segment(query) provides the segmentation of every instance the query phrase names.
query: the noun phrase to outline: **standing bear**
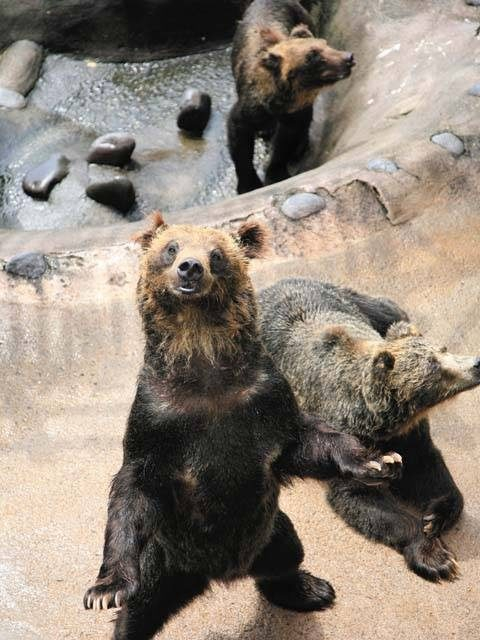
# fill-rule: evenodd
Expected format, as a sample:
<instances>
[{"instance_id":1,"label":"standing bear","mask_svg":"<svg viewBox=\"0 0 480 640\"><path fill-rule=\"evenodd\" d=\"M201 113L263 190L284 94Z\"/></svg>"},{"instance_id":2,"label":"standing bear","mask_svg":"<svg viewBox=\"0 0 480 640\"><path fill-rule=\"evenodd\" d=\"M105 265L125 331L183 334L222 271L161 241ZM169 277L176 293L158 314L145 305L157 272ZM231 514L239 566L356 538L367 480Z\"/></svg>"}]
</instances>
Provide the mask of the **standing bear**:
<instances>
[{"instance_id":1,"label":"standing bear","mask_svg":"<svg viewBox=\"0 0 480 640\"><path fill-rule=\"evenodd\" d=\"M238 99L230 112L228 120L228 140L230 153L235 166L238 193L248 192L263 186L254 167L253 160L255 137L264 131L273 134L271 156L265 175L265 184L271 184L289 177L287 167L288 163L301 157L308 145L309 128L312 120L314 102L321 89L349 76L355 63L352 53L335 50L327 45L325 40L314 37L315 29L312 19L300 2L293 0L254 0L247 10L235 33L232 52L232 67L237 89Z\"/></svg>"},{"instance_id":2,"label":"standing bear","mask_svg":"<svg viewBox=\"0 0 480 640\"><path fill-rule=\"evenodd\" d=\"M151 638L169 618L206 590L212 581L228 582L244 576L254 577L259 592L272 604L297 611L321 610L333 603L334 591L330 584L300 568L305 553L289 517L278 509L279 489L295 476L323 479L340 475L376 484L399 475L401 458L395 453L384 456L368 453L354 436L334 431L315 418L301 413L288 383L261 346L257 325L256 303L247 263L263 251L264 229L255 223L244 223L235 236L220 230L177 225L167 226L158 214L153 227L139 238L144 250L137 293L146 341L144 359L125 435L123 465L112 482L102 564L96 582L84 595L85 608L121 607L113 632L116 640Z\"/></svg>"},{"instance_id":3,"label":"standing bear","mask_svg":"<svg viewBox=\"0 0 480 640\"><path fill-rule=\"evenodd\" d=\"M262 292L260 298L262 340L275 363L290 382L302 409L316 414L342 432L356 435L364 444L385 451L394 449L404 457L404 474L387 489L363 486L351 479L335 479L330 482L329 500L334 509L349 524L368 537L393 547L403 554L408 565L415 573L431 581L454 578L457 572L456 561L439 536L458 520L463 507L463 498L430 436L428 410L453 396L480 384L480 358L453 355L425 339L408 321L407 315L393 302L360 294L348 289L306 279L283 280ZM404 503L413 507L421 514L418 518Z\"/></svg>"}]
</instances>

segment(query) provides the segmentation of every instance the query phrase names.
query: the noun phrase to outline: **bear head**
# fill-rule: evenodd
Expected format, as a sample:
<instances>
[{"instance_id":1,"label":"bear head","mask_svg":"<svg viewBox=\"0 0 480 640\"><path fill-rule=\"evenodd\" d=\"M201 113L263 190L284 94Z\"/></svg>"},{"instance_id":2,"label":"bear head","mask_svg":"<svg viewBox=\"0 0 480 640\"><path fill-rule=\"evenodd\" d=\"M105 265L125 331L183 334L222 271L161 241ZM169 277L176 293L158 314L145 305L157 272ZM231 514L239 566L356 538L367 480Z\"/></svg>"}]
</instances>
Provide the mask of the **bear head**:
<instances>
[{"instance_id":1,"label":"bear head","mask_svg":"<svg viewBox=\"0 0 480 640\"><path fill-rule=\"evenodd\" d=\"M329 46L324 39L315 38L306 25L300 24L295 27L288 36L271 29L263 29L260 34L264 44L260 54L262 66L269 71L276 83L290 85L296 93L321 88L348 77L355 63L353 53L337 50Z\"/></svg>"},{"instance_id":2,"label":"bear head","mask_svg":"<svg viewBox=\"0 0 480 640\"><path fill-rule=\"evenodd\" d=\"M362 390L367 406L374 412L386 412L403 419L412 420L430 408L462 392L480 384L480 358L475 356L460 356L449 353L445 347L440 347L425 339L414 326L403 321L392 324L389 329L384 343L367 359L362 378Z\"/></svg>"},{"instance_id":3,"label":"bear head","mask_svg":"<svg viewBox=\"0 0 480 640\"><path fill-rule=\"evenodd\" d=\"M256 328L256 308L252 284L248 272L249 259L262 256L266 242L266 230L261 224L254 221L246 221L232 234L219 229L198 227L191 225L167 225L160 214L156 213L152 218L151 228L135 237L143 249L137 293L137 297L147 339L154 337L173 353L191 355L195 352L205 355L209 360L214 359L215 353L228 350L246 327Z\"/></svg>"}]
</instances>

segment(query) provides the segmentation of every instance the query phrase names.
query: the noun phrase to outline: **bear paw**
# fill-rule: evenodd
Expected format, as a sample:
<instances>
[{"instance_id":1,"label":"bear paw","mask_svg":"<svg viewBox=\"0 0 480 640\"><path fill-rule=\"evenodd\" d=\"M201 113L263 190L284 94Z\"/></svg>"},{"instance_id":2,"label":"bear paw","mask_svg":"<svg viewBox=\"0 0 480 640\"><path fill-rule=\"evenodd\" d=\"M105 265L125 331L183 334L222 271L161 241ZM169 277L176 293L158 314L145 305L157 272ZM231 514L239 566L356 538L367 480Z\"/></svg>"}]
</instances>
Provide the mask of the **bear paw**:
<instances>
[{"instance_id":1,"label":"bear paw","mask_svg":"<svg viewBox=\"0 0 480 640\"><path fill-rule=\"evenodd\" d=\"M440 538L435 538L431 539L423 537L404 548L403 554L410 569L423 578L433 582L438 582L441 580L453 580L458 577L459 569L458 565L454 556L443 543Z\"/></svg>"},{"instance_id":2,"label":"bear paw","mask_svg":"<svg viewBox=\"0 0 480 640\"><path fill-rule=\"evenodd\" d=\"M431 501L426 510L422 518L423 530L424 534L429 538L438 537L444 531L451 527L454 522L458 518L459 512L458 502L455 496L442 496Z\"/></svg>"},{"instance_id":3,"label":"bear paw","mask_svg":"<svg viewBox=\"0 0 480 640\"><path fill-rule=\"evenodd\" d=\"M306 571L300 570L294 574L286 577L275 579L267 579L257 581L257 587L264 597L271 603L279 607L293 611L301 612L318 611L322 610L332 605L335 598L335 591L329 582L320 578L315 577Z\"/></svg>"},{"instance_id":4,"label":"bear paw","mask_svg":"<svg viewBox=\"0 0 480 640\"><path fill-rule=\"evenodd\" d=\"M401 475L402 471L402 459L401 455L395 452L390 452L386 454L376 454L367 461L363 463L356 473L353 474L356 479L370 486L377 486L383 484L384 482L398 479Z\"/></svg>"},{"instance_id":5,"label":"bear paw","mask_svg":"<svg viewBox=\"0 0 480 640\"><path fill-rule=\"evenodd\" d=\"M84 596L83 602L85 609L89 609L98 610L121 607L132 590L128 588L126 581L104 578L102 578L93 586L88 589Z\"/></svg>"}]
</instances>

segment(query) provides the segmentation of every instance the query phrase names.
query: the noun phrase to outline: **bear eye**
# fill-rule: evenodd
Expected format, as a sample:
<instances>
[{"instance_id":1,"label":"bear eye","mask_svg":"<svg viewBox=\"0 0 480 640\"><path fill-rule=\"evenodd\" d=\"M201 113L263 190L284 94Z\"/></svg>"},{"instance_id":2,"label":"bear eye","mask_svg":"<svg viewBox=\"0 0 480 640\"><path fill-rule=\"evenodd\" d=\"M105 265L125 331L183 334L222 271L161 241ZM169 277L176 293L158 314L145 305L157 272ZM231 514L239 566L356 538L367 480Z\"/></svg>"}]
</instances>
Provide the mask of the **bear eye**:
<instances>
[{"instance_id":1,"label":"bear eye","mask_svg":"<svg viewBox=\"0 0 480 640\"><path fill-rule=\"evenodd\" d=\"M210 254L210 262L212 271L217 273L224 268L225 264L225 259L223 253L218 249L214 249Z\"/></svg>"},{"instance_id":2,"label":"bear eye","mask_svg":"<svg viewBox=\"0 0 480 640\"><path fill-rule=\"evenodd\" d=\"M177 254L179 249L179 244L175 241L173 241L167 245L163 251L161 255L161 259L163 264L168 265L172 264Z\"/></svg>"},{"instance_id":3,"label":"bear eye","mask_svg":"<svg viewBox=\"0 0 480 640\"><path fill-rule=\"evenodd\" d=\"M170 245L167 250L169 255L172 256L176 255L177 251L177 247L174 245Z\"/></svg>"},{"instance_id":4,"label":"bear eye","mask_svg":"<svg viewBox=\"0 0 480 640\"><path fill-rule=\"evenodd\" d=\"M308 63L315 62L319 62L322 60L322 56L318 50L313 50L309 51L306 57L306 62Z\"/></svg>"}]
</instances>

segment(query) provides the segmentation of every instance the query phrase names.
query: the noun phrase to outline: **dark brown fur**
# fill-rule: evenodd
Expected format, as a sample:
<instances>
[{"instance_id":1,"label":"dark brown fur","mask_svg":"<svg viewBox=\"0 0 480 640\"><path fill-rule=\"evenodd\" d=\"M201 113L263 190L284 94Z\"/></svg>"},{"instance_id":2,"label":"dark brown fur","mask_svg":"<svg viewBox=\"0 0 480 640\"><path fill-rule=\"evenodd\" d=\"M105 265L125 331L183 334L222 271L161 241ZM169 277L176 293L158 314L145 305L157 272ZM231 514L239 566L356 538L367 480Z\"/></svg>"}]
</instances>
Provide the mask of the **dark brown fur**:
<instances>
[{"instance_id":1,"label":"dark brown fur","mask_svg":"<svg viewBox=\"0 0 480 640\"><path fill-rule=\"evenodd\" d=\"M299 569L304 551L290 519L278 509L279 489L293 477L327 478L337 475L356 478L364 484L379 483L398 476L399 466L392 457L368 453L353 436L336 432L315 418L302 414L284 377L275 368L260 344L257 326L256 302L248 272L248 260L263 253L265 230L255 222L244 223L233 236L220 230L181 225L168 227L157 214L153 227L139 238L143 251L138 288L138 302L146 338L145 355L124 439L124 461L111 486L103 558L97 581L85 594L85 608L106 608L122 605L113 634L116 640L151 638L170 617L207 589L212 580L227 582L246 575L254 578L261 594L276 605L298 611L319 610L333 603L334 591L327 582Z\"/></svg>"}]
</instances>

